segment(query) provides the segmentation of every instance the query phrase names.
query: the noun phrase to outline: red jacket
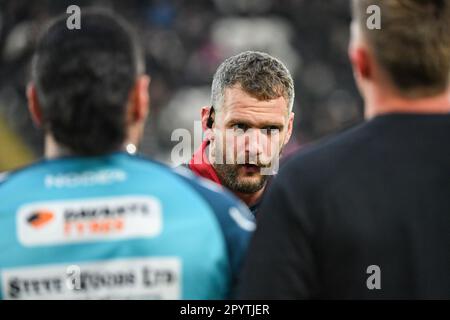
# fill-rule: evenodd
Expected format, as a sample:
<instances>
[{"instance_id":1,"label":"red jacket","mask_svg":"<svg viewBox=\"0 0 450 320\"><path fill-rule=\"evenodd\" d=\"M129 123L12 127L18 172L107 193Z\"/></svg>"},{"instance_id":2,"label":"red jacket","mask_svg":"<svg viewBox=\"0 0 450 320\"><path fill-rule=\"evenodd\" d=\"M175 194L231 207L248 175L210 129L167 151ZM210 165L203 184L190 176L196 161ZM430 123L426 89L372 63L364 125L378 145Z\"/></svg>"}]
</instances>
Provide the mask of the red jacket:
<instances>
[{"instance_id":1,"label":"red jacket","mask_svg":"<svg viewBox=\"0 0 450 320\"><path fill-rule=\"evenodd\" d=\"M193 171L197 175L212 181L220 185L222 185L220 180L214 168L209 162L208 158L205 151L207 146L209 145L209 140L204 140L200 148L195 152L188 165L189 169Z\"/></svg>"}]
</instances>

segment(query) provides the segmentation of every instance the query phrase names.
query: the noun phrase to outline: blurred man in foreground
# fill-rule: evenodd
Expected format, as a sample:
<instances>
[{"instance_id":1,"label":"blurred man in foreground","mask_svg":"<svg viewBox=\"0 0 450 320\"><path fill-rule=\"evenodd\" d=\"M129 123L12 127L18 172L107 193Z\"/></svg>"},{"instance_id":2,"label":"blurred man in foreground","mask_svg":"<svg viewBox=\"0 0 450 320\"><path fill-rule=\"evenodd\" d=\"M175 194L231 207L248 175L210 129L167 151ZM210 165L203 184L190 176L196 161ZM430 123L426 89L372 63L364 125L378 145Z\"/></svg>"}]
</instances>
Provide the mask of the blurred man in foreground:
<instances>
[{"instance_id":1,"label":"blurred man in foreground","mask_svg":"<svg viewBox=\"0 0 450 320\"><path fill-rule=\"evenodd\" d=\"M1 299L98 299L108 298L153 299L220 299L229 297L253 224L250 213L240 201L216 189L215 185L197 178L189 172L183 177L162 165L133 155L141 139L149 106L149 78L145 73L144 58L133 33L123 20L109 13L84 9L82 13L81 30L68 30L64 16L52 23L39 43L32 65L33 77L28 89L29 108L34 119L45 131L45 160L9 175L0 185L0 245Z\"/></svg>"},{"instance_id":2,"label":"blurred man in foreground","mask_svg":"<svg viewBox=\"0 0 450 320\"><path fill-rule=\"evenodd\" d=\"M445 1L387 0L354 0L353 7L352 39L349 51L357 83L365 101L366 123L298 155L281 170L268 193L259 216L259 224L244 271L240 297L253 299L342 298L384 299L397 298L450 298L450 147L450 92L449 87L450 65L450 3ZM369 30L366 26L368 5L377 5L381 10L381 30Z\"/></svg>"},{"instance_id":3,"label":"blurred man in foreground","mask_svg":"<svg viewBox=\"0 0 450 320\"><path fill-rule=\"evenodd\" d=\"M248 51L229 58L220 65L214 76L211 97L211 106L202 108L202 123L206 138L201 147L193 156L188 166L196 174L226 187L249 206L254 214L257 210L268 178L276 172L281 152L291 137L294 115L292 111L294 100L294 87L292 78L288 70L283 63L267 54L259 52Z\"/></svg>"}]
</instances>

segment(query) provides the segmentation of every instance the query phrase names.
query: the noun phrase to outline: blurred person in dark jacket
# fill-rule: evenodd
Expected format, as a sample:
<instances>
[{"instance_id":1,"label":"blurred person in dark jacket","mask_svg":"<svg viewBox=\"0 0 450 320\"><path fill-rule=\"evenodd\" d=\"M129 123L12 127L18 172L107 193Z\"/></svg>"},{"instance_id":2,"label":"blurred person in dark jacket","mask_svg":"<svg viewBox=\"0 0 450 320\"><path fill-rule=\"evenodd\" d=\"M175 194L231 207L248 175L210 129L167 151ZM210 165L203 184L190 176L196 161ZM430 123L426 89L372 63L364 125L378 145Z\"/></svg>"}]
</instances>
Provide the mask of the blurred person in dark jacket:
<instances>
[{"instance_id":1,"label":"blurred person in dark jacket","mask_svg":"<svg viewBox=\"0 0 450 320\"><path fill-rule=\"evenodd\" d=\"M365 101L365 123L297 155L282 168L265 197L258 217L259 225L250 247L242 278L240 297L246 299L301 299L305 298L336 299L409 299L450 298L450 151L449 147L450 129L450 5L449 1L385 0L354 0L353 7L352 37L349 52L357 84ZM381 13L381 29L369 28L368 20L379 9Z\"/></svg>"}]
</instances>

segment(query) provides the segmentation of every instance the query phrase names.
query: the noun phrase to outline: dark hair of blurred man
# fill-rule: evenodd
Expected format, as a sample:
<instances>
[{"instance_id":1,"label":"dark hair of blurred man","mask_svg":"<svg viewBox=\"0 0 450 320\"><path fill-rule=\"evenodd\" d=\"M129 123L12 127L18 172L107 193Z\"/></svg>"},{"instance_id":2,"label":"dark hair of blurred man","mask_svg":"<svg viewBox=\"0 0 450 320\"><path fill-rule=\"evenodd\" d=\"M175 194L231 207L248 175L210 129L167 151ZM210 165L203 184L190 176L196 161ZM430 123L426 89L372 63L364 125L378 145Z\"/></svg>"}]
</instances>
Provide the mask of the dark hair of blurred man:
<instances>
[{"instance_id":1,"label":"dark hair of blurred man","mask_svg":"<svg viewBox=\"0 0 450 320\"><path fill-rule=\"evenodd\" d=\"M39 43L33 61L33 77L28 89L29 107L35 122L45 130L45 160L10 174L0 185L0 268L2 275L0 298L9 299L220 299L230 297L253 224L251 214L240 201L220 190L215 185L197 178L188 171L181 175L158 163L133 155L141 138L149 107L149 77L145 73L143 54L131 28L124 20L109 12L87 9L81 9L81 29L69 30L66 25L66 15L52 22Z\"/></svg>"},{"instance_id":2,"label":"dark hair of blurred man","mask_svg":"<svg viewBox=\"0 0 450 320\"><path fill-rule=\"evenodd\" d=\"M260 212L258 229L249 251L250 255L245 267L241 292L241 298L375 298L450 298L450 249L450 150L449 146L450 130L450 5L449 1L389 0L354 0L353 7L352 37L349 52L357 84L364 99L367 122L300 154L285 166L274 181ZM381 29L369 29L366 22L374 8L367 10L372 5L377 5L381 12Z\"/></svg>"},{"instance_id":3,"label":"dark hair of blurred man","mask_svg":"<svg viewBox=\"0 0 450 320\"><path fill-rule=\"evenodd\" d=\"M252 212L256 213L268 179L272 173L267 168L271 167L276 170L274 161L277 161L284 147L291 137L294 116L293 110L294 96L294 86L292 78L286 66L279 60L265 53L252 51L247 51L228 58L217 69L212 84L211 105L202 109L202 123L206 138L201 147L194 155L189 164L189 168L198 175L211 180L229 189L251 208Z\"/></svg>"},{"instance_id":4,"label":"dark hair of blurred man","mask_svg":"<svg viewBox=\"0 0 450 320\"><path fill-rule=\"evenodd\" d=\"M119 150L125 150L126 144L131 143L137 146L141 138L145 121L148 113L149 97L148 90L150 79L145 73L144 57L137 41L129 26L120 19L111 23L111 16L97 14L95 18L82 14L82 26L80 30L71 30L66 27L64 19L51 26L37 47L32 64L32 81L28 88L30 110L36 123L42 126L46 135L46 143L45 148L46 156L51 158L64 155L99 155Z\"/></svg>"}]
</instances>

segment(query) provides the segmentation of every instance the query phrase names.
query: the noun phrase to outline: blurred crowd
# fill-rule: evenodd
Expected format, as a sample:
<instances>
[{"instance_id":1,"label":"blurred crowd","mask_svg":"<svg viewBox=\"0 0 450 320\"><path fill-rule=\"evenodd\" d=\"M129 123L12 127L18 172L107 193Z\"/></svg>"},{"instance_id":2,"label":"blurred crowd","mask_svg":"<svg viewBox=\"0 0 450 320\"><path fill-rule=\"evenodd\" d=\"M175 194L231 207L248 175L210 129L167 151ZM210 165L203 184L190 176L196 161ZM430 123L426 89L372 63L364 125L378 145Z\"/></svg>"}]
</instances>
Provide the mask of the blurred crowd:
<instances>
[{"instance_id":1,"label":"blurred crowd","mask_svg":"<svg viewBox=\"0 0 450 320\"><path fill-rule=\"evenodd\" d=\"M170 165L170 152L177 141L171 141L171 133L177 128L194 129L194 121L200 119L200 108L209 104L210 86L215 69L227 57L244 50L256 50L268 52L285 62L292 74L296 85L296 100L294 108L296 114L295 133L287 152L354 125L362 120L362 102L356 90L347 56L350 17L349 2L340 0L171 0L133 0L123 1L113 0L87 1L64 0L0 0L0 116L11 131L15 133L36 158L42 156L43 144L42 133L34 127L27 112L25 90L29 74L29 62L39 33L49 18L66 12L68 5L108 7L122 15L136 27L145 49L148 73L152 76L151 90L151 114L144 141L140 151ZM0 133L0 157L8 157L2 145Z\"/></svg>"}]
</instances>

